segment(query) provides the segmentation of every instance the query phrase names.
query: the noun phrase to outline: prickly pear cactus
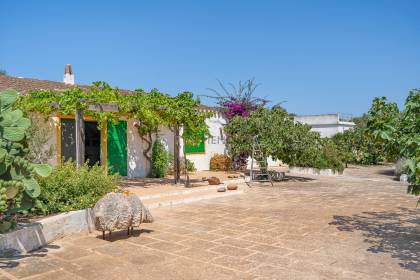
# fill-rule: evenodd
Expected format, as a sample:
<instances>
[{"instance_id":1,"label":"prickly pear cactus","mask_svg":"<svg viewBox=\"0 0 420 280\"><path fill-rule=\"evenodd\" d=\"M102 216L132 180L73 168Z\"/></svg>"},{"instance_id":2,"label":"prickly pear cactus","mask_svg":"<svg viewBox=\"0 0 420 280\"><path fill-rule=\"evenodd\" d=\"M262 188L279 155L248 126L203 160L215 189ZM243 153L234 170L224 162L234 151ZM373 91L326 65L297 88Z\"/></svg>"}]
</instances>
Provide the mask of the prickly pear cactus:
<instances>
[{"instance_id":1,"label":"prickly pear cactus","mask_svg":"<svg viewBox=\"0 0 420 280\"><path fill-rule=\"evenodd\" d=\"M128 195L121 193L109 193L97 202L93 210L96 229L100 231L112 231L124 229L134 226L138 226L142 223L149 223L153 221L153 218L147 208L142 203L140 199L135 195Z\"/></svg>"},{"instance_id":2,"label":"prickly pear cactus","mask_svg":"<svg viewBox=\"0 0 420 280\"><path fill-rule=\"evenodd\" d=\"M29 119L24 117L21 110L13 108L18 98L17 92L13 90L0 91L0 233L6 232L14 226L16 214L25 213L34 206L36 199L40 194L40 186L34 178L34 173L44 177L49 175L51 171L51 166L44 164L31 164L26 158L28 151L25 139L26 135L26 130L30 127L31 123Z\"/></svg>"}]
</instances>

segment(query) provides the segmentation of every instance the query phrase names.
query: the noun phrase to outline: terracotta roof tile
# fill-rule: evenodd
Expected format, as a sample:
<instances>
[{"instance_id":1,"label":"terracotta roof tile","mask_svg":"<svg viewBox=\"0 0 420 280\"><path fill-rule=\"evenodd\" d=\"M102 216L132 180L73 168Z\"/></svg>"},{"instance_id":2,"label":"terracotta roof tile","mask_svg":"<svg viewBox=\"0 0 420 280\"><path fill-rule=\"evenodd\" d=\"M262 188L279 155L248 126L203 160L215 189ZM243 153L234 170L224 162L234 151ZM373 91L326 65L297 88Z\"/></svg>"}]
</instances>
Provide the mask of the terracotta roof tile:
<instances>
[{"instance_id":1,"label":"terracotta roof tile","mask_svg":"<svg viewBox=\"0 0 420 280\"><path fill-rule=\"evenodd\" d=\"M25 93L31 90L38 90L42 89L47 90L64 90L75 86L69 85L65 85L64 83L44 80L40 80L28 78L21 78L3 75L0 78L0 90L9 89L14 89L21 93Z\"/></svg>"},{"instance_id":2,"label":"terracotta roof tile","mask_svg":"<svg viewBox=\"0 0 420 280\"><path fill-rule=\"evenodd\" d=\"M72 88L78 86L83 89L89 88L87 85L68 85L61 82L57 82L53 81L28 78L21 78L4 75L0 75L0 91L7 89L13 89L20 93L26 93L31 90L50 90L61 91ZM220 111L220 109L214 107L210 107L205 105L200 105L202 110L211 111ZM130 94L134 92L129 90L120 89L121 94Z\"/></svg>"},{"instance_id":3,"label":"terracotta roof tile","mask_svg":"<svg viewBox=\"0 0 420 280\"><path fill-rule=\"evenodd\" d=\"M46 80L41 80L29 78L21 78L3 75L0 75L0 90L9 89L14 89L20 93L25 93L31 90L52 90L61 91L72 88L77 86L82 89L86 89L90 86L84 85L70 85L59 82L52 81ZM121 93L128 94L132 93L132 91L120 89Z\"/></svg>"}]
</instances>

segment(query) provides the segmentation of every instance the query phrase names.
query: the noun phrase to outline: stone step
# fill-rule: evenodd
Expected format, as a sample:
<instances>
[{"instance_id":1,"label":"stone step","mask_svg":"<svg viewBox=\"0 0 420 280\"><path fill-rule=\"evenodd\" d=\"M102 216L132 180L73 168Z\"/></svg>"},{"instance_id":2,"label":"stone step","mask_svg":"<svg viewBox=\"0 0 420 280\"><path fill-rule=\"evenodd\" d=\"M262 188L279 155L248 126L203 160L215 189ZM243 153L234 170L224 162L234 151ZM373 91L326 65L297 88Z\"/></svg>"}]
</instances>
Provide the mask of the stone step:
<instances>
[{"instance_id":1,"label":"stone step","mask_svg":"<svg viewBox=\"0 0 420 280\"><path fill-rule=\"evenodd\" d=\"M223 184L219 184L221 185L212 185L200 187L190 188L181 189L181 190L162 192L153 194L145 195L141 195L141 200L146 200L160 198L172 196L183 195L185 195L193 193L198 193L207 192L210 190L217 190L218 187L223 186L225 185Z\"/></svg>"},{"instance_id":2,"label":"stone step","mask_svg":"<svg viewBox=\"0 0 420 280\"><path fill-rule=\"evenodd\" d=\"M144 204L150 209L154 209L162 207L169 207L182 204L186 204L196 202L203 200L234 196L242 194L244 191L244 187L238 189L233 191L217 192L217 188L221 187L223 184L216 186L212 186L212 188L207 188L207 190L202 190L193 192L185 193L179 192L175 192L176 194L169 195L165 194L164 196L154 197L141 197Z\"/></svg>"},{"instance_id":3,"label":"stone step","mask_svg":"<svg viewBox=\"0 0 420 280\"><path fill-rule=\"evenodd\" d=\"M173 196L180 195L185 195L193 193L199 193L206 192L210 190L217 190L219 187L224 186L226 187L229 184L239 184L237 185L244 183L244 179L232 179L234 180L229 180L222 183L223 184L215 185L211 185L198 187L190 188L185 188L180 190L172 191L158 192L160 193L142 195L140 196L142 200L154 199L157 198Z\"/></svg>"}]
</instances>

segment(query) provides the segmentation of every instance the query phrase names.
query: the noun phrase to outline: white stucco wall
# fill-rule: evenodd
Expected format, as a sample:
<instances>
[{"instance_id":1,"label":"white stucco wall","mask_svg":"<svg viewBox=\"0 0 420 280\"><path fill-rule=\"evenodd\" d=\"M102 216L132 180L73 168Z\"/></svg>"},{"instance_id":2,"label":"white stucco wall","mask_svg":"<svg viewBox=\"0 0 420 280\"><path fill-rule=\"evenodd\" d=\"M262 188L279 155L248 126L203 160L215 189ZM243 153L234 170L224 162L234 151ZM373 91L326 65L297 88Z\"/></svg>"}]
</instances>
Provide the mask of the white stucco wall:
<instances>
[{"instance_id":1,"label":"white stucco wall","mask_svg":"<svg viewBox=\"0 0 420 280\"><path fill-rule=\"evenodd\" d=\"M335 124L339 122L339 115L337 114L323 114L321 115L309 115L295 116L294 118L296 121L310 125L330 124Z\"/></svg>"},{"instance_id":2,"label":"white stucco wall","mask_svg":"<svg viewBox=\"0 0 420 280\"><path fill-rule=\"evenodd\" d=\"M135 125L136 121L134 120L129 120L127 123L127 150L128 170L127 175L132 178L135 177L145 177L149 175L151 171L151 167L150 162L146 158L143 153L143 152L146 147L146 143L142 141L138 133L138 131ZM159 127L158 137L165 143L169 152L173 155L174 141L174 137L173 133L169 128L165 127ZM153 141L156 141L156 136L153 134ZM181 157L182 155L182 140L181 142Z\"/></svg>"},{"instance_id":3,"label":"white stucco wall","mask_svg":"<svg viewBox=\"0 0 420 280\"><path fill-rule=\"evenodd\" d=\"M339 123L338 124L328 125L312 125L312 131L315 131L320 133L321 137L331 137L336 134L339 133L341 133L348 129L353 127L355 125L351 125Z\"/></svg>"},{"instance_id":4,"label":"white stucco wall","mask_svg":"<svg viewBox=\"0 0 420 280\"><path fill-rule=\"evenodd\" d=\"M295 116L294 120L309 125L313 128L310 130L315 131L320 133L321 137L331 137L336 134L344 131L355 126L353 122L344 121L340 120L340 114L325 114L323 115L313 115L299 116Z\"/></svg>"},{"instance_id":5,"label":"white stucco wall","mask_svg":"<svg viewBox=\"0 0 420 280\"><path fill-rule=\"evenodd\" d=\"M206 140L205 145L205 153L187 154L187 158L193 162L197 170L210 170L210 160L213 155L218 154L226 154L225 135L219 130L223 130L224 125L226 125L226 121L221 113L217 112L211 117L205 121L208 126L211 137Z\"/></svg>"},{"instance_id":6,"label":"white stucco wall","mask_svg":"<svg viewBox=\"0 0 420 280\"><path fill-rule=\"evenodd\" d=\"M150 165L143 154L143 150L147 147L140 137L137 130L135 126L135 120L127 120L127 159L128 163L127 168L128 166L127 177L144 177L148 175L150 170Z\"/></svg>"},{"instance_id":7,"label":"white stucco wall","mask_svg":"<svg viewBox=\"0 0 420 280\"><path fill-rule=\"evenodd\" d=\"M46 120L42 115L38 114L32 114L28 117L30 118L32 122L36 122L36 123L40 130L41 130L45 133L47 133L47 138L48 140L43 147L43 150L47 151L51 149L52 148L54 152L51 156L51 157L48 161L49 165L55 166L57 163L57 157L56 150L57 146L56 127L56 123L59 119L54 117L49 118Z\"/></svg>"}]
</instances>

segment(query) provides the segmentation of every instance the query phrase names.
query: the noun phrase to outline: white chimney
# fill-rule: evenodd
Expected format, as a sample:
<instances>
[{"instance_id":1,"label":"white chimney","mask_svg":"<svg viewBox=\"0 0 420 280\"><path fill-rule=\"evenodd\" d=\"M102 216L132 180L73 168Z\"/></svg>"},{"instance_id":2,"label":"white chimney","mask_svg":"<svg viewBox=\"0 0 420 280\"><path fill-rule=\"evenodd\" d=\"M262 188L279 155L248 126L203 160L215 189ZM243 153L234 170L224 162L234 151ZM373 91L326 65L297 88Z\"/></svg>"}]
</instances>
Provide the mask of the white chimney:
<instances>
[{"instance_id":1,"label":"white chimney","mask_svg":"<svg viewBox=\"0 0 420 280\"><path fill-rule=\"evenodd\" d=\"M64 84L73 85L74 85L74 76L71 65L70 64L66 64L64 73L64 77L63 80Z\"/></svg>"}]
</instances>

